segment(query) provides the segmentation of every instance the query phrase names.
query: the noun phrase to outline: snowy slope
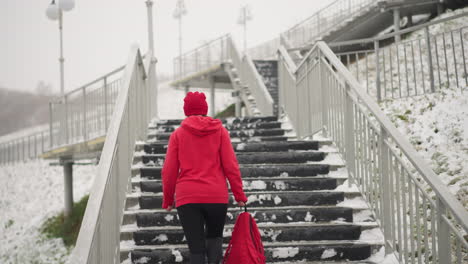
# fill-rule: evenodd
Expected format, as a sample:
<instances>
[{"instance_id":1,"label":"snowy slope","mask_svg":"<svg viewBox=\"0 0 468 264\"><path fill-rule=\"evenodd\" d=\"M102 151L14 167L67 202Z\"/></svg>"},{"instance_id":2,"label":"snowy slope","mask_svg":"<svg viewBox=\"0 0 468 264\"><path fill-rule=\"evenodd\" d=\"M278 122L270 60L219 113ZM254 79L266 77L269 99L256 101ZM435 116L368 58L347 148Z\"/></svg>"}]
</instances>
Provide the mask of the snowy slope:
<instances>
[{"instance_id":1,"label":"snowy slope","mask_svg":"<svg viewBox=\"0 0 468 264\"><path fill-rule=\"evenodd\" d=\"M63 168L58 166L49 166L48 161L38 160L25 163L20 163L13 165L0 167L0 256L0 263L4 264L29 263L63 263L67 258L69 253L60 239L46 240L39 234L39 229L45 220L63 210L64 203ZM90 191L97 166L80 166L74 165L74 200L78 201Z\"/></svg>"}]
</instances>

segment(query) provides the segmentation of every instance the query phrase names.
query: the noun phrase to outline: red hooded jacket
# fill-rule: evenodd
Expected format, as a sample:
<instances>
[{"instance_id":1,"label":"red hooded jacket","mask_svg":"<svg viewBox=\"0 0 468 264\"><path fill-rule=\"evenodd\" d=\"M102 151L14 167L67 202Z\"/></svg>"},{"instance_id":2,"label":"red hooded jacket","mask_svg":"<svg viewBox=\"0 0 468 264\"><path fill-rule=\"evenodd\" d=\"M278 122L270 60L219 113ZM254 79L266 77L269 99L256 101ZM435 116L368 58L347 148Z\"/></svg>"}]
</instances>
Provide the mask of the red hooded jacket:
<instances>
[{"instance_id":1,"label":"red hooded jacket","mask_svg":"<svg viewBox=\"0 0 468 264\"><path fill-rule=\"evenodd\" d=\"M174 204L174 192L176 197L176 207L189 203L228 203L228 189L226 179L228 179L236 201L241 201L246 202L247 198L244 193L242 187L242 181L238 164L227 129L223 127L220 120L204 116L189 116L182 122L181 126L172 133L170 137L164 165L162 170L163 190L164 195L162 208L166 208Z\"/></svg>"}]
</instances>

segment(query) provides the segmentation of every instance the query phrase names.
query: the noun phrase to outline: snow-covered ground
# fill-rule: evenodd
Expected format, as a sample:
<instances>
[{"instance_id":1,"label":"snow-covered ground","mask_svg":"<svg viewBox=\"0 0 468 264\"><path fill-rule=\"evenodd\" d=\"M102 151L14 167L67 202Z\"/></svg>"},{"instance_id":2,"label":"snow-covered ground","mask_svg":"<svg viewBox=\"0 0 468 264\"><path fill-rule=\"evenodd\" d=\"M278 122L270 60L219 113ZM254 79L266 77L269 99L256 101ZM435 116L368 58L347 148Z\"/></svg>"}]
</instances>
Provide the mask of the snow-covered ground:
<instances>
[{"instance_id":1,"label":"snow-covered ground","mask_svg":"<svg viewBox=\"0 0 468 264\"><path fill-rule=\"evenodd\" d=\"M59 166L49 166L49 161L36 160L23 163L0 167L0 263L4 264L43 263L64 263L67 259L69 254L61 239L45 239L38 230L47 218L56 215L63 209L64 203L63 168ZM93 165L80 166L74 165L74 202L78 201L90 192L97 166Z\"/></svg>"}]
</instances>

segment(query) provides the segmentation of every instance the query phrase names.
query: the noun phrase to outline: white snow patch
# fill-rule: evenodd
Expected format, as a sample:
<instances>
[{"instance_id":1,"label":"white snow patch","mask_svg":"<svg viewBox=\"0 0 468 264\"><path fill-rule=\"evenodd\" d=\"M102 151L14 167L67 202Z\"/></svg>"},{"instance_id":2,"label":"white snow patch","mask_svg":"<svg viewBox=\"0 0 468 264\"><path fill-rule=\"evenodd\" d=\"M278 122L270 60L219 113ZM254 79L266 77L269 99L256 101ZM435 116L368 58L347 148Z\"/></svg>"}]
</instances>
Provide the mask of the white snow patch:
<instances>
[{"instance_id":1,"label":"white snow patch","mask_svg":"<svg viewBox=\"0 0 468 264\"><path fill-rule=\"evenodd\" d=\"M311 222L313 218L313 215L308 211L306 215L304 220L307 222Z\"/></svg>"},{"instance_id":2,"label":"white snow patch","mask_svg":"<svg viewBox=\"0 0 468 264\"><path fill-rule=\"evenodd\" d=\"M336 253L335 249L325 249L322 254L321 257L321 259L326 259L331 258L335 256L336 256L337 252Z\"/></svg>"},{"instance_id":3,"label":"white snow patch","mask_svg":"<svg viewBox=\"0 0 468 264\"><path fill-rule=\"evenodd\" d=\"M380 228L375 228L371 229L363 230L361 233L359 240L368 241L379 242L383 243L384 241L384 236Z\"/></svg>"},{"instance_id":4,"label":"white snow patch","mask_svg":"<svg viewBox=\"0 0 468 264\"><path fill-rule=\"evenodd\" d=\"M154 242L157 241L161 242L168 241L168 238L166 234L161 234L155 237L155 238L150 241Z\"/></svg>"},{"instance_id":5,"label":"white snow patch","mask_svg":"<svg viewBox=\"0 0 468 264\"><path fill-rule=\"evenodd\" d=\"M133 263L138 264L144 264L149 263L147 262L151 259L148 257L142 257L138 259Z\"/></svg>"},{"instance_id":6,"label":"white snow patch","mask_svg":"<svg viewBox=\"0 0 468 264\"><path fill-rule=\"evenodd\" d=\"M386 264L399 264L399 262L394 254L391 254L385 255L385 247L381 247L379 251L373 254L372 256L365 260L373 263Z\"/></svg>"},{"instance_id":7,"label":"white snow patch","mask_svg":"<svg viewBox=\"0 0 468 264\"><path fill-rule=\"evenodd\" d=\"M297 247L280 247L278 248L274 248L272 254L273 258L281 258L279 259L290 258L296 256L299 252L299 248Z\"/></svg>"},{"instance_id":8,"label":"white snow patch","mask_svg":"<svg viewBox=\"0 0 468 264\"><path fill-rule=\"evenodd\" d=\"M236 150L241 151L245 149L246 145L245 143L239 143L238 145L237 143Z\"/></svg>"},{"instance_id":9,"label":"white snow patch","mask_svg":"<svg viewBox=\"0 0 468 264\"><path fill-rule=\"evenodd\" d=\"M281 203L282 201L282 199L278 196L277 195L274 199L274 203L277 205Z\"/></svg>"},{"instance_id":10,"label":"white snow patch","mask_svg":"<svg viewBox=\"0 0 468 264\"><path fill-rule=\"evenodd\" d=\"M345 207L358 208L368 208L368 207L365 201L362 197L354 197L356 198L349 199L345 198L345 200L337 204L337 206Z\"/></svg>"},{"instance_id":11,"label":"white snow patch","mask_svg":"<svg viewBox=\"0 0 468 264\"><path fill-rule=\"evenodd\" d=\"M349 187L349 180L345 180L345 182L344 183L340 185L335 188L335 191L350 192L359 192L359 191L358 187L354 184L351 185L351 187Z\"/></svg>"},{"instance_id":12,"label":"white snow patch","mask_svg":"<svg viewBox=\"0 0 468 264\"><path fill-rule=\"evenodd\" d=\"M170 214L168 214L165 216L165 220L168 222L172 221L174 218L174 216Z\"/></svg>"},{"instance_id":13,"label":"white snow patch","mask_svg":"<svg viewBox=\"0 0 468 264\"><path fill-rule=\"evenodd\" d=\"M175 257L175 261L178 262L182 262L183 260L182 254L180 253L181 252L175 249L172 250L172 255L176 256Z\"/></svg>"},{"instance_id":14,"label":"white snow patch","mask_svg":"<svg viewBox=\"0 0 468 264\"><path fill-rule=\"evenodd\" d=\"M275 180L274 185L277 190L285 190L286 188L286 183L283 181L276 181Z\"/></svg>"}]
</instances>

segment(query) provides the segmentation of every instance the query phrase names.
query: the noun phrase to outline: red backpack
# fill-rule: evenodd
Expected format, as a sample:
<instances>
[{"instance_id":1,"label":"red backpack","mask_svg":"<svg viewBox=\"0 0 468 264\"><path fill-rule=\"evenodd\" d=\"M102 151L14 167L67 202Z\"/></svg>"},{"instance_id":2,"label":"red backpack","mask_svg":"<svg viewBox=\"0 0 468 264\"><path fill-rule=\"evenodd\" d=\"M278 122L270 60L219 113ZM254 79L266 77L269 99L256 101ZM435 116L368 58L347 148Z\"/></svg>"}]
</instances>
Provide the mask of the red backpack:
<instances>
[{"instance_id":1,"label":"red backpack","mask_svg":"<svg viewBox=\"0 0 468 264\"><path fill-rule=\"evenodd\" d=\"M232 234L231 239L224 256L223 264L266 264L266 258L264 253L264 249L259 231L256 223L252 216L247 211L246 207L244 212L240 214L237 219Z\"/></svg>"}]
</instances>

